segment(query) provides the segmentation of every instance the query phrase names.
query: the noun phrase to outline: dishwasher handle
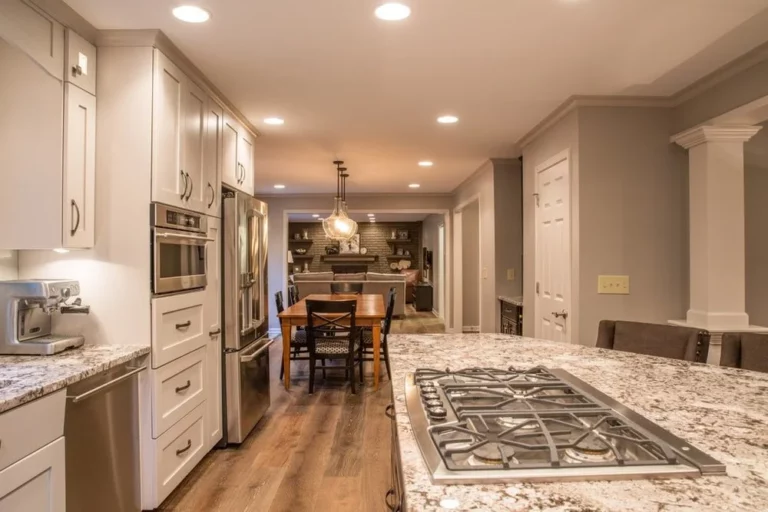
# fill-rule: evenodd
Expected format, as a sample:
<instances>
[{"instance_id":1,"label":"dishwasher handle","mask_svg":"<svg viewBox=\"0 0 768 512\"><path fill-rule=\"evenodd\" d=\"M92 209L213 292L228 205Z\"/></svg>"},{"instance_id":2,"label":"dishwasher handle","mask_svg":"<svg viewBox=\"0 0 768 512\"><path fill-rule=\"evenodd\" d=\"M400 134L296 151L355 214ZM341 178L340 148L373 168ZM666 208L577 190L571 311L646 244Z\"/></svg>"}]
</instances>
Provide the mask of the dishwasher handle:
<instances>
[{"instance_id":1,"label":"dishwasher handle","mask_svg":"<svg viewBox=\"0 0 768 512\"><path fill-rule=\"evenodd\" d=\"M147 368L146 365L131 371L119 377L101 385L82 394L74 396L67 396L66 399L72 403L77 403L87 399L108 389L132 377Z\"/></svg>"}]
</instances>

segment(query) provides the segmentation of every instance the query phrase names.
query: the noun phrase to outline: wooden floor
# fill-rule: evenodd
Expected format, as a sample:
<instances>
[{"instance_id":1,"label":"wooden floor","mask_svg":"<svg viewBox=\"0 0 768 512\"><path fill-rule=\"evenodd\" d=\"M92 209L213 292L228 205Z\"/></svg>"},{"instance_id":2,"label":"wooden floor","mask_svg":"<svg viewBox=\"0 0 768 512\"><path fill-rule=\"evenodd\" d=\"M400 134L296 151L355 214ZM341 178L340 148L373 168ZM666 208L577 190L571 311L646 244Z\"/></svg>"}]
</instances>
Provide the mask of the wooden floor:
<instances>
[{"instance_id":1,"label":"wooden floor","mask_svg":"<svg viewBox=\"0 0 768 512\"><path fill-rule=\"evenodd\" d=\"M371 363L365 365L366 385L353 396L348 383L343 380L343 371L329 372L326 380L317 372L314 396L308 395L308 368L305 362L293 363L291 392L286 392L278 378L281 359L281 344L276 342L270 350L272 404L267 414L239 448L213 449L158 509L178 512L197 511L213 512L270 511L342 511L369 512L387 511L383 497L390 487L390 452L391 421L384 414L385 406L391 402L391 386L382 367L382 385L378 392L373 392ZM393 322L392 332L442 332L442 323L430 313L417 313L409 306L406 318Z\"/></svg>"}]
</instances>

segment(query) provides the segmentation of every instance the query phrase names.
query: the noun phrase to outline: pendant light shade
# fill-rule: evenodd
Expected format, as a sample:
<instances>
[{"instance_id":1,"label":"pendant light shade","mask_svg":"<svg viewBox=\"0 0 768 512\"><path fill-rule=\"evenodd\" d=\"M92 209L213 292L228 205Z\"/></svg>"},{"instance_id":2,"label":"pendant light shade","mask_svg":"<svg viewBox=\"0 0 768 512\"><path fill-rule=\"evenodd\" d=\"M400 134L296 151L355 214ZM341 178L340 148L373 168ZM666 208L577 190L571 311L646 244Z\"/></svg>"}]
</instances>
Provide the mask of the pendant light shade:
<instances>
[{"instance_id":1,"label":"pendant light shade","mask_svg":"<svg viewBox=\"0 0 768 512\"><path fill-rule=\"evenodd\" d=\"M337 168L337 193L334 199L334 208L332 214L323 220L323 228L327 238L336 241L346 241L353 237L357 232L358 228L357 223L348 216L345 198L345 181L348 175L343 172L347 170L342 167L344 161L333 161Z\"/></svg>"}]
</instances>

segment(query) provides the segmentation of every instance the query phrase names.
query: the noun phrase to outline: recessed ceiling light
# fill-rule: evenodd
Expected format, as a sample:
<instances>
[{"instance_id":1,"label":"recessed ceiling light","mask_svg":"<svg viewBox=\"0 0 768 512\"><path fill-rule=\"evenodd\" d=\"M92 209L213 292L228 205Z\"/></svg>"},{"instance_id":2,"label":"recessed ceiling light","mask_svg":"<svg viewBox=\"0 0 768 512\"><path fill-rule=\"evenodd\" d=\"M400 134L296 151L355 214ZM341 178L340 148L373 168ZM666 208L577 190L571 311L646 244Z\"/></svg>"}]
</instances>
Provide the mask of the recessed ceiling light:
<instances>
[{"instance_id":1,"label":"recessed ceiling light","mask_svg":"<svg viewBox=\"0 0 768 512\"><path fill-rule=\"evenodd\" d=\"M422 167L430 167L434 165L432 161L420 161L419 163L418 161L418 165Z\"/></svg>"},{"instance_id":2,"label":"recessed ceiling light","mask_svg":"<svg viewBox=\"0 0 768 512\"><path fill-rule=\"evenodd\" d=\"M179 20L190 23L202 23L208 21L210 18L210 13L206 10L197 6L185 5L177 7L172 10L173 15Z\"/></svg>"},{"instance_id":3,"label":"recessed ceiling light","mask_svg":"<svg viewBox=\"0 0 768 512\"><path fill-rule=\"evenodd\" d=\"M319 214L313 214L312 217L315 218L319 218Z\"/></svg>"},{"instance_id":4,"label":"recessed ceiling light","mask_svg":"<svg viewBox=\"0 0 768 512\"><path fill-rule=\"evenodd\" d=\"M458 122L458 117L451 115L445 115L437 118L437 122L443 124L453 124Z\"/></svg>"},{"instance_id":5,"label":"recessed ceiling light","mask_svg":"<svg viewBox=\"0 0 768 512\"><path fill-rule=\"evenodd\" d=\"M410 186L408 187L415 189L415 188L419 188L420 186L421 185L417 183L413 183L408 185Z\"/></svg>"},{"instance_id":6,"label":"recessed ceiling light","mask_svg":"<svg viewBox=\"0 0 768 512\"><path fill-rule=\"evenodd\" d=\"M286 187L285 185L281 184L275 184L274 187L276 189L285 189Z\"/></svg>"},{"instance_id":7,"label":"recessed ceiling light","mask_svg":"<svg viewBox=\"0 0 768 512\"><path fill-rule=\"evenodd\" d=\"M368 213L367 216L370 217L375 217L375 214L373 213Z\"/></svg>"},{"instance_id":8,"label":"recessed ceiling light","mask_svg":"<svg viewBox=\"0 0 768 512\"><path fill-rule=\"evenodd\" d=\"M387 2L376 8L375 13L377 18L387 21L399 21L407 18L410 16L411 10L407 5L395 2Z\"/></svg>"},{"instance_id":9,"label":"recessed ceiling light","mask_svg":"<svg viewBox=\"0 0 768 512\"><path fill-rule=\"evenodd\" d=\"M264 123L268 124L269 125L283 125L285 121L281 118L277 117L269 117L264 119Z\"/></svg>"}]
</instances>

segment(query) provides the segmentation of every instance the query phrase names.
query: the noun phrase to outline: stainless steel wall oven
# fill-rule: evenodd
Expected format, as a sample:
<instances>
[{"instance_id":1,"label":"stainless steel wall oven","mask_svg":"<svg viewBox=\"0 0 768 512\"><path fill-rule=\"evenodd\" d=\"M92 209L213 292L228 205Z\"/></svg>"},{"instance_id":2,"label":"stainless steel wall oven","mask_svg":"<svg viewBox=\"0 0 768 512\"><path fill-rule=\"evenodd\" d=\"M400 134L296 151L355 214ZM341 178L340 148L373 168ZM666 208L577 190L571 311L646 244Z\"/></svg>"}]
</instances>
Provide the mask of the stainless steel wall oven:
<instances>
[{"instance_id":1,"label":"stainless steel wall oven","mask_svg":"<svg viewBox=\"0 0 768 512\"><path fill-rule=\"evenodd\" d=\"M207 234L207 219L205 215L174 208L160 204L152 204L150 213L151 227L152 288L153 294L163 294L203 288L207 285L206 270L206 242L210 240Z\"/></svg>"}]
</instances>

